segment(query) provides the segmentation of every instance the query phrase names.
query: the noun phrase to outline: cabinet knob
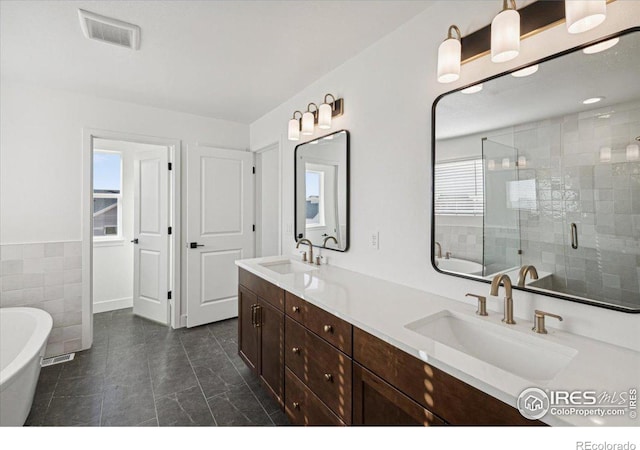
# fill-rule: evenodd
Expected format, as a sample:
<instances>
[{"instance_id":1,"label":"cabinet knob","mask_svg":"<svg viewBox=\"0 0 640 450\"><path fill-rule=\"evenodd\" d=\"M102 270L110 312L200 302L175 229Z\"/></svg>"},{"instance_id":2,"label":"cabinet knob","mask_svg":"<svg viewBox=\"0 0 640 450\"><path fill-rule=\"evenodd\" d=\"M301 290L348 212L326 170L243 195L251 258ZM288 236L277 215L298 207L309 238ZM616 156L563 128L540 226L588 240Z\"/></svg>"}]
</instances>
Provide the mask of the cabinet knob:
<instances>
[{"instance_id":1,"label":"cabinet knob","mask_svg":"<svg viewBox=\"0 0 640 450\"><path fill-rule=\"evenodd\" d=\"M332 374L326 373L324 375L325 380L329 382L330 382L334 379L333 378Z\"/></svg>"},{"instance_id":2,"label":"cabinet knob","mask_svg":"<svg viewBox=\"0 0 640 450\"><path fill-rule=\"evenodd\" d=\"M298 347L294 347L293 346L292 351L295 354L299 354L300 352L300 348Z\"/></svg>"},{"instance_id":3,"label":"cabinet knob","mask_svg":"<svg viewBox=\"0 0 640 450\"><path fill-rule=\"evenodd\" d=\"M293 306L292 309L292 311L296 313L300 312L300 307L297 306Z\"/></svg>"},{"instance_id":4,"label":"cabinet knob","mask_svg":"<svg viewBox=\"0 0 640 450\"><path fill-rule=\"evenodd\" d=\"M332 333L333 331L333 327L330 325L324 325L323 330L324 328L324 332L328 333Z\"/></svg>"},{"instance_id":5,"label":"cabinet knob","mask_svg":"<svg viewBox=\"0 0 640 450\"><path fill-rule=\"evenodd\" d=\"M300 409L300 405L299 402L294 402L296 401L292 402L292 404L293 408L298 410Z\"/></svg>"}]
</instances>

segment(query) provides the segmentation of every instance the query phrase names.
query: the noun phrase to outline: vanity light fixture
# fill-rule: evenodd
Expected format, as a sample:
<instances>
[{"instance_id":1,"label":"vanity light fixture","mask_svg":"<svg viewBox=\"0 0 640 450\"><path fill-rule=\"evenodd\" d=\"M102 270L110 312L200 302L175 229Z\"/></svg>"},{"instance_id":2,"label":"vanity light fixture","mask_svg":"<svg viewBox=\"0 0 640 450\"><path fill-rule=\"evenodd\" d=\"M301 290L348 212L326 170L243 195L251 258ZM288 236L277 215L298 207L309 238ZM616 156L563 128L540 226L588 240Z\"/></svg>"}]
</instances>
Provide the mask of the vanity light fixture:
<instances>
[{"instance_id":1,"label":"vanity light fixture","mask_svg":"<svg viewBox=\"0 0 640 450\"><path fill-rule=\"evenodd\" d=\"M601 24L606 18L606 0L565 0L565 7L566 25L569 33L574 34L585 32L594 28Z\"/></svg>"},{"instance_id":2,"label":"vanity light fixture","mask_svg":"<svg viewBox=\"0 0 640 450\"><path fill-rule=\"evenodd\" d=\"M483 89L483 84L481 83L469 87L460 91L463 94L471 94L479 92Z\"/></svg>"},{"instance_id":3,"label":"vanity light fixture","mask_svg":"<svg viewBox=\"0 0 640 450\"><path fill-rule=\"evenodd\" d=\"M620 39L616 37L612 39L590 46L583 49L583 53L588 54L593 54L601 52L610 49L618 43Z\"/></svg>"},{"instance_id":4,"label":"vanity light fixture","mask_svg":"<svg viewBox=\"0 0 640 450\"><path fill-rule=\"evenodd\" d=\"M599 154L600 162L610 162L611 160L611 148L609 147L601 147L600 150Z\"/></svg>"},{"instance_id":5,"label":"vanity light fixture","mask_svg":"<svg viewBox=\"0 0 640 450\"><path fill-rule=\"evenodd\" d=\"M636 161L640 159L640 146L636 144L631 144L626 147L626 157L627 161Z\"/></svg>"},{"instance_id":6,"label":"vanity light fixture","mask_svg":"<svg viewBox=\"0 0 640 450\"><path fill-rule=\"evenodd\" d=\"M300 137L300 128L301 126L300 119L302 116L302 112L297 110L293 114L292 118L289 120L288 127L288 139L292 141L298 141ZM300 118L296 118L296 114L300 114Z\"/></svg>"},{"instance_id":7,"label":"vanity light fixture","mask_svg":"<svg viewBox=\"0 0 640 450\"><path fill-rule=\"evenodd\" d=\"M458 80L460 75L461 55L461 33L459 29L456 25L451 25L448 30L447 37L440 45L438 49L437 76L438 82L443 83L449 83ZM453 35L455 31L457 37Z\"/></svg>"},{"instance_id":8,"label":"vanity light fixture","mask_svg":"<svg viewBox=\"0 0 640 450\"><path fill-rule=\"evenodd\" d=\"M317 114L318 108L315 103L308 103L307 110L303 113L302 118L302 135L312 135L314 131L314 126ZM312 104L315 108L315 111L311 111Z\"/></svg>"},{"instance_id":9,"label":"vanity light fixture","mask_svg":"<svg viewBox=\"0 0 640 450\"><path fill-rule=\"evenodd\" d=\"M533 74L537 72L540 66L536 64L517 71L511 73L512 76L518 78L525 77Z\"/></svg>"},{"instance_id":10,"label":"vanity light fixture","mask_svg":"<svg viewBox=\"0 0 640 450\"><path fill-rule=\"evenodd\" d=\"M296 141L300 139L300 134L308 136L313 134L316 123L320 129L331 129L332 118L343 115L344 101L341 97L337 99L331 94L326 94L320 108L314 103L309 103L305 112L295 111L288 124L288 139L292 141ZM300 115L300 118L296 117L296 113ZM331 101L327 101L330 97Z\"/></svg>"},{"instance_id":11,"label":"vanity light fixture","mask_svg":"<svg viewBox=\"0 0 640 450\"><path fill-rule=\"evenodd\" d=\"M512 60L518 56L520 47L520 15L516 9L515 0L503 0L503 9L493 20L491 26L491 60L495 63L500 63Z\"/></svg>"},{"instance_id":12,"label":"vanity light fixture","mask_svg":"<svg viewBox=\"0 0 640 450\"><path fill-rule=\"evenodd\" d=\"M594 97L590 98L584 99L582 103L586 105L597 103L603 100L606 97Z\"/></svg>"}]
</instances>

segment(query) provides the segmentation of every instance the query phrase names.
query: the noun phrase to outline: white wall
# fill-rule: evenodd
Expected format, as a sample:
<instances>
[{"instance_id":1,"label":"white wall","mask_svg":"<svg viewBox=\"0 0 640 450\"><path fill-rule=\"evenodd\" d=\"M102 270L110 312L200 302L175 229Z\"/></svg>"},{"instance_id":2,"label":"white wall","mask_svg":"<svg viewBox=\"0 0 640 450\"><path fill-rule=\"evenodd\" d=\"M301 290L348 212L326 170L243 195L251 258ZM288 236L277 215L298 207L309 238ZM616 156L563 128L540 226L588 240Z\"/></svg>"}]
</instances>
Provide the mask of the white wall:
<instances>
[{"instance_id":1,"label":"white wall","mask_svg":"<svg viewBox=\"0 0 640 450\"><path fill-rule=\"evenodd\" d=\"M293 151L296 143L286 140L286 126L292 112L311 102L318 102L328 92L345 99L345 115L335 121L332 131L344 128L351 131L351 248L346 254L324 251L332 264L464 301L465 292L488 293L488 285L437 273L430 265L430 202L431 106L437 96L450 90L591 40L638 24L640 2L617 1L608 5L608 17L604 24L592 31L579 35L569 35L564 26L558 26L523 41L520 56L510 63L492 64L486 56L464 66L460 81L445 86L436 82L436 63L437 47L445 37L448 25L457 23L464 35L490 23L498 8L494 1L444 1L435 5L313 84L251 125L251 149L258 149L279 139L283 144L283 248L286 253L294 251L293 226ZM530 320L534 307L561 314L567 319L560 325L563 329L640 350L637 334L640 316L622 313L517 291L514 302L515 315ZM368 240L372 231L380 231L380 250L370 249ZM501 311L501 299L490 297L490 309Z\"/></svg>"},{"instance_id":2,"label":"white wall","mask_svg":"<svg viewBox=\"0 0 640 450\"><path fill-rule=\"evenodd\" d=\"M248 126L241 124L88 96L2 80L0 86L1 99L0 114L0 244L82 241L82 161L88 155L83 155L83 127L133 134L182 140L183 153L197 143L242 150L248 148ZM84 319L83 328L89 324Z\"/></svg>"}]
</instances>

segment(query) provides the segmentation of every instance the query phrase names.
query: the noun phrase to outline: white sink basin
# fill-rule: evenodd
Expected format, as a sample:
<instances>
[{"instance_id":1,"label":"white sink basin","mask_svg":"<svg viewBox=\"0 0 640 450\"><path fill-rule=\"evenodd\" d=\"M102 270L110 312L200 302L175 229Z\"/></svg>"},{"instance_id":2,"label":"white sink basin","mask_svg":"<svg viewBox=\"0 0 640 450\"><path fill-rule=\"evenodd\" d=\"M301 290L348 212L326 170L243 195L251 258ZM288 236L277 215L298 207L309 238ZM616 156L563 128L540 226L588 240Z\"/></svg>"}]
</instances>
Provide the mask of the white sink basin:
<instances>
[{"instance_id":1,"label":"white sink basin","mask_svg":"<svg viewBox=\"0 0 640 450\"><path fill-rule=\"evenodd\" d=\"M481 264L471 261L455 258L436 258L436 264L439 269L443 271L460 273L465 274L482 275L483 266Z\"/></svg>"},{"instance_id":2,"label":"white sink basin","mask_svg":"<svg viewBox=\"0 0 640 450\"><path fill-rule=\"evenodd\" d=\"M404 326L408 329L427 337L448 348L489 364L528 380L544 382L553 379L573 358L577 354L577 350L542 339L534 335L529 336L517 331L510 330L504 326L487 322L473 317L444 310Z\"/></svg>"},{"instance_id":3,"label":"white sink basin","mask_svg":"<svg viewBox=\"0 0 640 450\"><path fill-rule=\"evenodd\" d=\"M288 259L280 260L268 262L258 264L268 269L281 274L303 273L317 270L317 268L310 265Z\"/></svg>"}]
</instances>

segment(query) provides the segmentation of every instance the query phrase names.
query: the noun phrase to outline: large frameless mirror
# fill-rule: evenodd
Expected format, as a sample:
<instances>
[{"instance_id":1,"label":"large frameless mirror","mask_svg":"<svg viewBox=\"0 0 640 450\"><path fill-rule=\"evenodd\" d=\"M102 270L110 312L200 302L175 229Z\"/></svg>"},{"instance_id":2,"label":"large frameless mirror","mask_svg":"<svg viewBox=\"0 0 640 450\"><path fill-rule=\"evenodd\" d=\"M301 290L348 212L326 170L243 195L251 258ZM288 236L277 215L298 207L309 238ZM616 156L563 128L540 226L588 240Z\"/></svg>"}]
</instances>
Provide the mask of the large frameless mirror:
<instances>
[{"instance_id":1,"label":"large frameless mirror","mask_svg":"<svg viewBox=\"0 0 640 450\"><path fill-rule=\"evenodd\" d=\"M297 146L295 150L295 232L296 240L307 239L315 246L338 251L347 251L349 243L349 134L345 129Z\"/></svg>"},{"instance_id":2,"label":"large frameless mirror","mask_svg":"<svg viewBox=\"0 0 640 450\"><path fill-rule=\"evenodd\" d=\"M433 105L433 239L432 262L438 271L489 282L496 274L507 273L518 288L627 312L640 312L640 81L640 29L635 28L546 59L520 70L503 74L468 88L444 94Z\"/></svg>"}]
</instances>

